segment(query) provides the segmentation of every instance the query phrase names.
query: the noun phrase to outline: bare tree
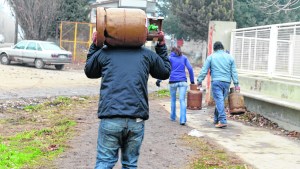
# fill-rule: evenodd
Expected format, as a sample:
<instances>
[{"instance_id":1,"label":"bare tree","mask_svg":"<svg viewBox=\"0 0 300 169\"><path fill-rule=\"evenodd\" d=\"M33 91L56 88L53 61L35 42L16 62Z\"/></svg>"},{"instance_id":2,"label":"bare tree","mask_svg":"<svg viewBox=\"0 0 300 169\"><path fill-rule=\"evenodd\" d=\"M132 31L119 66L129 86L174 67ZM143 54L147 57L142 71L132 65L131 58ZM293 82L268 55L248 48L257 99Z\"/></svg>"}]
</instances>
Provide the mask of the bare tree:
<instances>
[{"instance_id":1,"label":"bare tree","mask_svg":"<svg viewBox=\"0 0 300 169\"><path fill-rule=\"evenodd\" d=\"M7 0L13 9L18 20L18 22L24 31L26 39L45 40L48 38L48 33L59 11L59 8L61 4L62 0Z\"/></svg>"},{"instance_id":2,"label":"bare tree","mask_svg":"<svg viewBox=\"0 0 300 169\"><path fill-rule=\"evenodd\" d=\"M278 13L282 11L289 11L294 10L300 8L300 0L250 0L254 3L258 4L262 10L263 9L267 14L273 14Z\"/></svg>"}]
</instances>

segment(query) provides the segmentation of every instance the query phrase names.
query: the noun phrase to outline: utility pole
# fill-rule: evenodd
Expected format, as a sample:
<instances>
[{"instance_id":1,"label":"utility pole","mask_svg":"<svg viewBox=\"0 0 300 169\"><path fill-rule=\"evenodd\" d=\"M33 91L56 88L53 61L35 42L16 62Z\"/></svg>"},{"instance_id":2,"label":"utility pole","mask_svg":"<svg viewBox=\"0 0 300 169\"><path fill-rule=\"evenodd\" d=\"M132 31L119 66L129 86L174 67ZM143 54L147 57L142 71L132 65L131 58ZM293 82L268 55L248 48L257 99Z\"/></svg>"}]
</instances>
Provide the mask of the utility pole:
<instances>
[{"instance_id":1,"label":"utility pole","mask_svg":"<svg viewBox=\"0 0 300 169\"><path fill-rule=\"evenodd\" d=\"M15 32L14 43L15 45L18 41L18 18L16 14L15 15Z\"/></svg>"},{"instance_id":2,"label":"utility pole","mask_svg":"<svg viewBox=\"0 0 300 169\"><path fill-rule=\"evenodd\" d=\"M232 13L231 11L231 16L230 20L233 21L234 17L234 0L231 0L231 9Z\"/></svg>"}]
</instances>

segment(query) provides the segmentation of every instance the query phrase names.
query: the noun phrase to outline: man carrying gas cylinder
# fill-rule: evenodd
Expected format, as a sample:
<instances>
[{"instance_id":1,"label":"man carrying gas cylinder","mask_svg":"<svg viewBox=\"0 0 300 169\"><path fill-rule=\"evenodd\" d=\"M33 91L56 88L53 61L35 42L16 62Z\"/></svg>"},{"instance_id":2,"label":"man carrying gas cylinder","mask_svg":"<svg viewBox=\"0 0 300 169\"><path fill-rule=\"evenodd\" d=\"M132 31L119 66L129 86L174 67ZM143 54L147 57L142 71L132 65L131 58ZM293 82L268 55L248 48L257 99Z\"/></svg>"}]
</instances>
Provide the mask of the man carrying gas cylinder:
<instances>
[{"instance_id":1,"label":"man carrying gas cylinder","mask_svg":"<svg viewBox=\"0 0 300 169\"><path fill-rule=\"evenodd\" d=\"M93 43L90 47L87 57L85 68L85 73L88 78L101 78L100 95L98 109L98 116L101 120L99 125L98 136L97 156L95 169L112 169L119 158L118 153L121 149L121 158L122 168L136 169L139 155L139 151L144 137L144 121L149 118L148 94L147 85L149 74L154 78L165 80L169 78L171 68L164 39L159 40L155 47L156 53L142 46L142 43L137 44L133 43L126 43L122 44L122 40L117 40L117 36L108 41L114 35L109 33L111 27L108 22L104 46L97 46L97 33L95 34ZM117 26L113 32L117 32L121 37L123 33L129 33L119 30ZM133 28L129 30L138 32L137 27L130 25ZM114 11L108 9L106 14L122 9L113 9ZM128 37L134 39L139 33L135 33L132 37ZM117 18L117 22L110 25L120 24ZM145 23L142 28L141 31L145 30ZM113 21L113 19L107 19L107 21ZM163 36L163 31L159 33ZM137 18L137 15L132 16ZM142 41L145 43L146 39ZM134 18L133 21L138 19Z\"/></svg>"},{"instance_id":2,"label":"man carrying gas cylinder","mask_svg":"<svg viewBox=\"0 0 300 169\"><path fill-rule=\"evenodd\" d=\"M231 82L231 78L236 90L240 91L238 80L238 76L234 59L231 55L224 51L223 45L220 41L215 42L213 47L214 53L207 58L202 69L200 74L197 79L198 86L202 87L202 82L207 74L210 68L211 77L212 91L213 96L216 106L214 114L214 123L216 128L220 128L227 127L227 122L225 108L224 101L228 94L229 89Z\"/></svg>"}]
</instances>

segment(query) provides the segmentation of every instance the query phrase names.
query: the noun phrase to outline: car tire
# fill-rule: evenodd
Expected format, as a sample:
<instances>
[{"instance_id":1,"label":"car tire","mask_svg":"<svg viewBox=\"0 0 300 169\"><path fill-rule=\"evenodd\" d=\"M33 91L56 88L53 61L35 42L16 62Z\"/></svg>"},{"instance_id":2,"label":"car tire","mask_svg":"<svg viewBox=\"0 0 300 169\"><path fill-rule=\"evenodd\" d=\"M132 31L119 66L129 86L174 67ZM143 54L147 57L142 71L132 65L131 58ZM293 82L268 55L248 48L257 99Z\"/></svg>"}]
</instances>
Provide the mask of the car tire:
<instances>
[{"instance_id":1,"label":"car tire","mask_svg":"<svg viewBox=\"0 0 300 169\"><path fill-rule=\"evenodd\" d=\"M40 69L44 68L45 64L42 59L36 59L35 62L35 67L39 69Z\"/></svg>"},{"instance_id":2,"label":"car tire","mask_svg":"<svg viewBox=\"0 0 300 169\"><path fill-rule=\"evenodd\" d=\"M1 64L6 65L10 64L10 61L7 55L8 54L2 54L0 55L1 63Z\"/></svg>"},{"instance_id":3,"label":"car tire","mask_svg":"<svg viewBox=\"0 0 300 169\"><path fill-rule=\"evenodd\" d=\"M63 63L62 65L55 65L55 68L58 70L62 70L64 67Z\"/></svg>"}]
</instances>

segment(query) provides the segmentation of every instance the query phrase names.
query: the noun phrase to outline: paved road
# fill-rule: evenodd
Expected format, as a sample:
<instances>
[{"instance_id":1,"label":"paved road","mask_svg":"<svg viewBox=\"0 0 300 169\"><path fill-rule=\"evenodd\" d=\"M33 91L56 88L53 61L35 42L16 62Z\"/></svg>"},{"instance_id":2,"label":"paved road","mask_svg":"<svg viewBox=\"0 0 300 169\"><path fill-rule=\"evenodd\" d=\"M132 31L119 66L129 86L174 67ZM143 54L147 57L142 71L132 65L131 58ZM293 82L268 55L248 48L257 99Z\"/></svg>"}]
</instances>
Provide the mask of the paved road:
<instances>
[{"instance_id":1,"label":"paved road","mask_svg":"<svg viewBox=\"0 0 300 169\"><path fill-rule=\"evenodd\" d=\"M99 94L99 87L101 79L89 79L84 75L83 69L77 70L69 70L59 71L49 67L45 69L37 69L33 67L17 65L0 65L0 100L7 99L29 98L38 97L68 96L73 95L95 95ZM148 88L150 92L154 91L158 89L155 85L155 79L149 77L149 84ZM167 86L167 82L163 82L161 86L165 87Z\"/></svg>"}]
</instances>

